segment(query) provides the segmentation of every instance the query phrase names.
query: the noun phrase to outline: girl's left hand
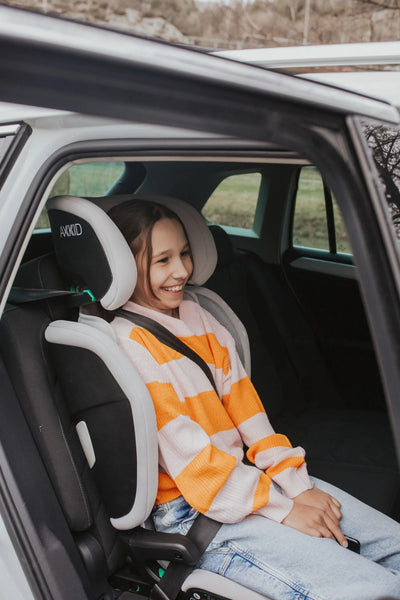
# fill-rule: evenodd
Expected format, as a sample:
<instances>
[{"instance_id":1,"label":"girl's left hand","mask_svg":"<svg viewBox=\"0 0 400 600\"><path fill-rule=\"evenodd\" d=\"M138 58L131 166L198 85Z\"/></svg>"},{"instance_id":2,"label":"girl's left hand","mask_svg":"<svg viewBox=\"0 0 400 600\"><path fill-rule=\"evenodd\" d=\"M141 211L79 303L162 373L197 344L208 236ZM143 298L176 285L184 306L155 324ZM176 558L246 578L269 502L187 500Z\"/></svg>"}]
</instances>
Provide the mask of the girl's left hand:
<instances>
[{"instance_id":1,"label":"girl's left hand","mask_svg":"<svg viewBox=\"0 0 400 600\"><path fill-rule=\"evenodd\" d=\"M339 544L343 546L347 546L347 541L343 533L340 528L340 520L342 517L341 506L339 501L334 497L315 487L303 492L293 499L294 505L297 506L306 505L322 511L323 518L329 529L334 535Z\"/></svg>"},{"instance_id":2,"label":"girl's left hand","mask_svg":"<svg viewBox=\"0 0 400 600\"><path fill-rule=\"evenodd\" d=\"M294 503L301 503L321 509L329 514L333 514L333 518L338 521L342 518L342 514L340 508L341 507L340 503L337 499L323 491L315 487L314 488L304 491L293 499Z\"/></svg>"}]
</instances>

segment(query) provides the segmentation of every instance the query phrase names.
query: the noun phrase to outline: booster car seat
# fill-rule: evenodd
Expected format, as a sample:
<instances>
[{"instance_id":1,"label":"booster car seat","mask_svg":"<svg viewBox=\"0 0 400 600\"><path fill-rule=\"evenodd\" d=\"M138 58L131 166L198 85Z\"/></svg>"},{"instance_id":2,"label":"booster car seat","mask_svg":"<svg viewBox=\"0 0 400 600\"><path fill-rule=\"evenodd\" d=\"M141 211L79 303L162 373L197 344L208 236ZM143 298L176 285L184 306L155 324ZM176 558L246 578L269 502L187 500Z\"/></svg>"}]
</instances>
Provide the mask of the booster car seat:
<instances>
[{"instance_id":1,"label":"booster car seat","mask_svg":"<svg viewBox=\"0 0 400 600\"><path fill-rule=\"evenodd\" d=\"M78 322L58 318L47 326L45 335L66 408L82 447L90 474L96 485L118 539L130 551L129 565L114 576L115 587L120 586L121 578L134 584L136 570L143 557L170 560L176 553L185 555L187 549L179 536L167 535L171 542L160 542L160 537L147 536L143 544L143 524L149 517L156 494L158 478L158 459L156 421L150 395L133 366L118 345L110 324L97 316L82 313ZM122 235L103 210L88 200L71 197L57 197L48 202L48 211L54 238L54 244L58 264L66 282L92 296L108 311L116 310L132 296L136 280L136 269L132 253ZM194 270L191 280L190 297L216 311L227 326L235 324L237 343L244 363L249 362L248 341L243 327L227 305L214 294L198 287L211 275L216 263L216 253L211 234L201 216L186 204L172 198L156 198L178 213L186 228L194 258ZM266 600L266 597L215 574L195 568L182 584L182 592L189 598ZM159 592L156 580L150 598L174 598ZM138 575L145 578L146 565L142 564ZM155 581L148 580L146 589L150 589ZM154 573L154 569L148 567L146 571Z\"/></svg>"}]
</instances>

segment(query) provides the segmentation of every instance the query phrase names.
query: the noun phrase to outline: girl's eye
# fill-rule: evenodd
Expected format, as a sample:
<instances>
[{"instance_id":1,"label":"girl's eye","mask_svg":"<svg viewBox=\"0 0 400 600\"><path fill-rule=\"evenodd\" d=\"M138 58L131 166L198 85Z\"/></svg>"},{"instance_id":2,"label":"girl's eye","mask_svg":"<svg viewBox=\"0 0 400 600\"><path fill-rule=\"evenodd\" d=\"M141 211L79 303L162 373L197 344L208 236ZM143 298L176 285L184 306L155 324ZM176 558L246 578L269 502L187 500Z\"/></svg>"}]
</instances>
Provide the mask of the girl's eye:
<instances>
[{"instance_id":1,"label":"girl's eye","mask_svg":"<svg viewBox=\"0 0 400 600\"><path fill-rule=\"evenodd\" d=\"M167 263L168 259L169 258L165 257L160 259L156 262L161 263Z\"/></svg>"},{"instance_id":2,"label":"girl's eye","mask_svg":"<svg viewBox=\"0 0 400 600\"><path fill-rule=\"evenodd\" d=\"M191 258L191 255L190 250L184 250L186 251L182 251L181 254L182 257L190 256Z\"/></svg>"}]
</instances>

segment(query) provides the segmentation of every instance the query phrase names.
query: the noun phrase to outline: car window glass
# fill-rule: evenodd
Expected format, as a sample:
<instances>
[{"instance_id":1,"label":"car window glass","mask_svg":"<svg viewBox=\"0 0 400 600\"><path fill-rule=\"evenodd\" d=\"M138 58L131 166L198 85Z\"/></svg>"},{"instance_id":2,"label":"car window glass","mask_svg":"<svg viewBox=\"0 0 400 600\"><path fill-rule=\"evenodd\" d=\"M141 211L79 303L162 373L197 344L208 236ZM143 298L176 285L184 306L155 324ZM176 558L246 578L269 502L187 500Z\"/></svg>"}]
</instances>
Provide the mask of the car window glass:
<instances>
[{"instance_id":1,"label":"car window glass","mask_svg":"<svg viewBox=\"0 0 400 600\"><path fill-rule=\"evenodd\" d=\"M207 201L202 210L202 214L210 223L227 226L249 229L253 228L254 221L262 178L260 172L250 172L252 173L237 174L226 177L217 187Z\"/></svg>"},{"instance_id":2,"label":"car window glass","mask_svg":"<svg viewBox=\"0 0 400 600\"><path fill-rule=\"evenodd\" d=\"M395 127L389 127L380 123L368 122L364 122L364 134L371 149L373 156L380 178L388 205L390 217L397 237L400 238L400 129Z\"/></svg>"},{"instance_id":3,"label":"car window glass","mask_svg":"<svg viewBox=\"0 0 400 600\"><path fill-rule=\"evenodd\" d=\"M312 166L302 167L299 177L297 190L293 223L293 245L318 249L329 250L329 243L326 214L324 188L322 178L318 170Z\"/></svg>"},{"instance_id":4,"label":"car window glass","mask_svg":"<svg viewBox=\"0 0 400 600\"><path fill-rule=\"evenodd\" d=\"M50 193L50 197L61 195L68 195L84 197L95 197L105 195L111 187L124 171L126 165L122 162L96 162L79 165L73 165L58 178ZM45 229L49 228L49 223L46 210L44 208L35 226L35 230Z\"/></svg>"},{"instance_id":5,"label":"car window glass","mask_svg":"<svg viewBox=\"0 0 400 600\"><path fill-rule=\"evenodd\" d=\"M292 236L293 245L296 246L326 251L333 253L351 253L351 248L339 208L329 189L325 186L321 175L315 166L302 167L299 176L295 202Z\"/></svg>"}]
</instances>

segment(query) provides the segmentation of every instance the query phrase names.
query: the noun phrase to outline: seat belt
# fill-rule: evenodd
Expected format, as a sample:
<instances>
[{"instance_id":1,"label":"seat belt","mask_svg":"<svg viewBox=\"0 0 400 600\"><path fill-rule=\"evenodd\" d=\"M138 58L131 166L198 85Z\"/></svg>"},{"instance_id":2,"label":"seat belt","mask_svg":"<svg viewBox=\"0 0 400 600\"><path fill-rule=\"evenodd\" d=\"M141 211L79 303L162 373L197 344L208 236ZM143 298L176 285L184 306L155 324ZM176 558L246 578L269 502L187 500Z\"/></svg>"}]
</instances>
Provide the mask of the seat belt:
<instances>
[{"instance_id":1,"label":"seat belt","mask_svg":"<svg viewBox=\"0 0 400 600\"><path fill-rule=\"evenodd\" d=\"M123 309L117 309L113 314L127 319L151 332L159 341L187 357L197 364L204 372L218 395L214 379L209 367L199 355L166 328L151 318ZM159 582L153 586L150 596L150 600L175 600L181 590L182 584L195 567L183 563L171 562ZM199 513L186 536L193 541L202 555L220 528L222 523L213 520L203 514Z\"/></svg>"},{"instance_id":2,"label":"seat belt","mask_svg":"<svg viewBox=\"0 0 400 600\"><path fill-rule=\"evenodd\" d=\"M196 566L190 566L183 563L170 562L168 566L160 580L153 587L150 594L150 600L175 600L180 592L183 583ZM199 549L202 555L210 543L217 533L222 524L209 518L206 515L199 513L185 537L190 538L196 545Z\"/></svg>"},{"instance_id":3,"label":"seat belt","mask_svg":"<svg viewBox=\"0 0 400 600\"><path fill-rule=\"evenodd\" d=\"M167 329L156 321L143 315L122 309L117 309L114 313L115 315L120 316L129 320L135 324L143 327L151 333L162 343L187 357L198 365L203 371L208 378L218 396L218 393L213 376L209 367L201 357L181 340Z\"/></svg>"}]
</instances>

